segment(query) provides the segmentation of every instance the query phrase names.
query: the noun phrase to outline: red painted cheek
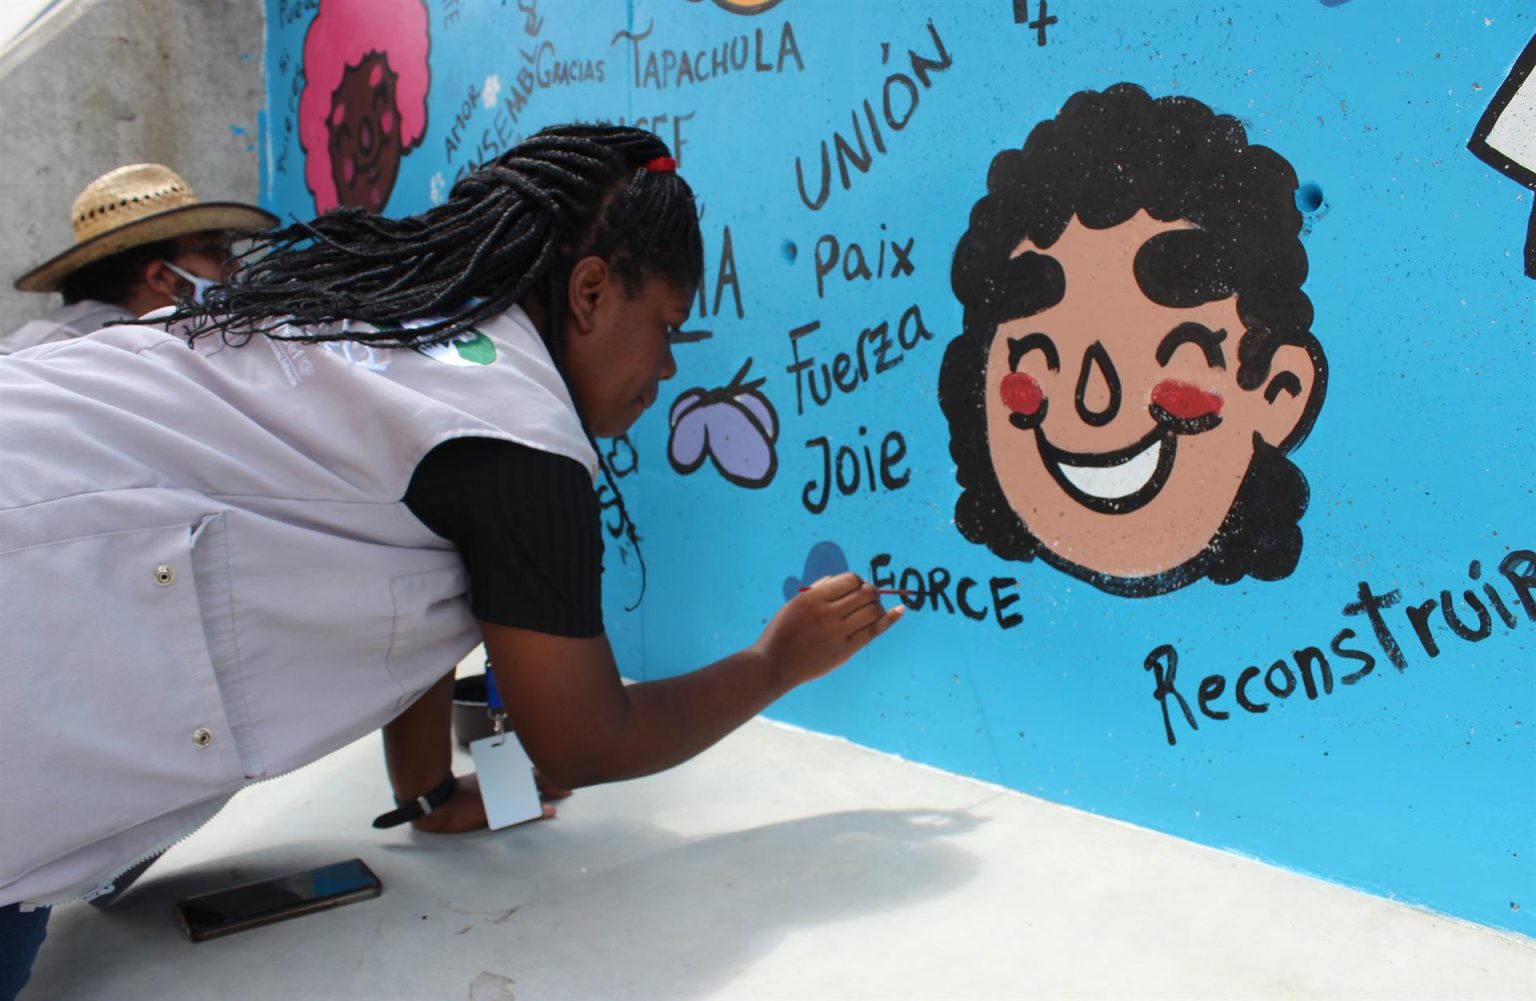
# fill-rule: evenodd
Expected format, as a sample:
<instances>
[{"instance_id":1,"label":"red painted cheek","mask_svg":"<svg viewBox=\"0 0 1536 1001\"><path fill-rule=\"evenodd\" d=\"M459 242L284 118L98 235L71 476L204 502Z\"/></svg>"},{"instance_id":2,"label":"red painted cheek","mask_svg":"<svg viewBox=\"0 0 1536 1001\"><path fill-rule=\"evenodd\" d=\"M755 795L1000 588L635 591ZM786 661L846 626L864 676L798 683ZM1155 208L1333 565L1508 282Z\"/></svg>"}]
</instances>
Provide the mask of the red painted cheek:
<instances>
[{"instance_id":1,"label":"red painted cheek","mask_svg":"<svg viewBox=\"0 0 1536 1001\"><path fill-rule=\"evenodd\" d=\"M1223 398L1218 394L1203 390L1191 384L1170 380L1156 384L1151 395L1151 402L1175 418L1187 420L1219 414L1223 405Z\"/></svg>"},{"instance_id":2,"label":"red painted cheek","mask_svg":"<svg viewBox=\"0 0 1536 1001\"><path fill-rule=\"evenodd\" d=\"M1044 402L1044 393L1039 383L1032 377L1024 373L1015 372L1002 377L1000 388L1000 396L1004 405L1012 412L1026 416L1031 416L1039 412Z\"/></svg>"}]
</instances>

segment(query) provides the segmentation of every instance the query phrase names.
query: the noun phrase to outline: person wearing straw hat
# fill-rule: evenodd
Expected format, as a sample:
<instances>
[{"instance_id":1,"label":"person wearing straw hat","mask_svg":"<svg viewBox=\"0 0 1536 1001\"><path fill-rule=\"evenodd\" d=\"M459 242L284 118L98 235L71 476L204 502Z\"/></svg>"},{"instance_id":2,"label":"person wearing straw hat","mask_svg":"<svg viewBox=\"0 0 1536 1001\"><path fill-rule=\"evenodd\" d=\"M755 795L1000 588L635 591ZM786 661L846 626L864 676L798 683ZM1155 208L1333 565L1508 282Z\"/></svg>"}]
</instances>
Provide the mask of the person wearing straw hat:
<instances>
[{"instance_id":1,"label":"person wearing straw hat","mask_svg":"<svg viewBox=\"0 0 1536 1001\"><path fill-rule=\"evenodd\" d=\"M164 165L145 163L119 167L92 181L75 199L70 213L75 239L74 245L18 278L14 287L27 292L61 292L64 305L0 338L0 355L79 336L116 321L131 320L189 297L196 299L207 286L221 279L230 255L230 241L237 233L270 229L278 218L256 207L230 201L202 202L180 176Z\"/></svg>"}]
</instances>

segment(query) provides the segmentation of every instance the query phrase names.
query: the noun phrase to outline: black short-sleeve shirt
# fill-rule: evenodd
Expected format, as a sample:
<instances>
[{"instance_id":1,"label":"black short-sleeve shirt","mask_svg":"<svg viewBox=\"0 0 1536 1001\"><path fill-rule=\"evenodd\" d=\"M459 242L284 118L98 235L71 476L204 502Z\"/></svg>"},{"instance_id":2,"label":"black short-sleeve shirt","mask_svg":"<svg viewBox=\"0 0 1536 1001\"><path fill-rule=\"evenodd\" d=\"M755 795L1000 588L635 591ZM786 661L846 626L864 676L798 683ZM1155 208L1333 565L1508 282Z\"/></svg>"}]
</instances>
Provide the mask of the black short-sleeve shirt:
<instances>
[{"instance_id":1,"label":"black short-sleeve shirt","mask_svg":"<svg viewBox=\"0 0 1536 1001\"><path fill-rule=\"evenodd\" d=\"M472 613L482 621L569 637L586 638L603 633L601 601L602 541L597 500L588 471L577 461L504 440L472 437L453 439L434 448L416 467L403 502L434 533L454 543L462 556L470 580Z\"/></svg>"}]
</instances>

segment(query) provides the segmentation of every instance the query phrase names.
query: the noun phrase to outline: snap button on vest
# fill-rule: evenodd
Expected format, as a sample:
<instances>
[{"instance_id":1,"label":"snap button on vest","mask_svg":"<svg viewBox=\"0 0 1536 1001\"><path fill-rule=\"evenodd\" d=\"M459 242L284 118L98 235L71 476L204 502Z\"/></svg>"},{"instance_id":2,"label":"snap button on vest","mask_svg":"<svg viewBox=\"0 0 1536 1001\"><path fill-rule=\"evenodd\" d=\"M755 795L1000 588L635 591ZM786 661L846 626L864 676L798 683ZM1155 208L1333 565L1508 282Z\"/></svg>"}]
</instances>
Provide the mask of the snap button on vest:
<instances>
[{"instance_id":1,"label":"snap button on vest","mask_svg":"<svg viewBox=\"0 0 1536 1001\"><path fill-rule=\"evenodd\" d=\"M154 578L157 584L164 586L168 586L174 583L176 578L176 574L173 568L168 565L160 565L155 568L154 573Z\"/></svg>"},{"instance_id":2,"label":"snap button on vest","mask_svg":"<svg viewBox=\"0 0 1536 1001\"><path fill-rule=\"evenodd\" d=\"M213 739L213 734L209 729L200 727L193 731L192 738L194 745L200 748L205 748L211 744Z\"/></svg>"}]
</instances>

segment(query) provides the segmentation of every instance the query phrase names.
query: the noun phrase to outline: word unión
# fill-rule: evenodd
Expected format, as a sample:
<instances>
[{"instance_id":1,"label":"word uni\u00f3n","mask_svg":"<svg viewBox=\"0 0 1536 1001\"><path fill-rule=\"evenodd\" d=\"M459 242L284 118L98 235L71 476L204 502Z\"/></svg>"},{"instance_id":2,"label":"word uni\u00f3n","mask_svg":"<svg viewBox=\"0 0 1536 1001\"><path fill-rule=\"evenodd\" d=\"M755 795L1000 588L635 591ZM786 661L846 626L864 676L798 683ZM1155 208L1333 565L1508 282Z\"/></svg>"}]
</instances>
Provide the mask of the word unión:
<instances>
[{"instance_id":1,"label":"word uni\u00f3n","mask_svg":"<svg viewBox=\"0 0 1536 1001\"><path fill-rule=\"evenodd\" d=\"M903 361L906 353L912 351L924 340L934 340L934 335L923 323L919 307L915 304L904 312L897 325L894 341L888 321L882 321L874 327L862 329L856 339L852 352L836 352L830 364L824 361L818 366L814 355L801 358L800 341L820 329L820 320L793 329L789 332L792 362L786 369L796 380L797 412L803 414L805 393L808 388L813 404L824 405L832 399L834 390L849 394L876 375L888 371ZM817 381L818 367L821 381L819 387Z\"/></svg>"},{"instance_id":2,"label":"word uni\u00f3n","mask_svg":"<svg viewBox=\"0 0 1536 1001\"><path fill-rule=\"evenodd\" d=\"M1421 602L1403 605L1404 616L1425 655L1432 660L1442 654L1441 640L1453 637L1474 644L1495 635L1495 615L1507 631L1516 629L1521 619L1512 609L1517 606L1529 621L1536 624L1536 552L1516 548L1503 557L1497 570L1513 592L1508 602L1492 582L1483 581L1481 561L1472 560L1467 574L1488 601L1484 602L1474 587L1463 588L1459 599L1471 611L1468 617L1458 610L1450 587ZM1349 687L1375 671L1378 655L1355 641L1360 635L1353 627L1340 629L1326 645L1336 659L1333 662L1319 645L1302 646L1287 656L1273 660L1265 670L1253 664L1242 669L1231 686L1235 705L1247 714L1261 714L1269 710L1271 700L1285 700L1300 688L1310 701L1335 692L1335 681ZM1406 670L1410 661L1384 612L1403 603L1400 590L1376 594L1366 581L1358 582L1357 599L1341 608L1344 616L1365 616L1380 652L1400 673ZM1199 727L1189 701L1177 688L1178 650L1171 644L1161 644L1146 656L1143 667L1154 676L1154 697L1160 705L1168 745L1177 743L1170 698L1192 730ZM1211 720L1228 720L1233 711L1216 705L1229 688L1227 676L1212 673L1199 682L1194 700L1201 714ZM1357 667L1335 678L1334 668L1346 660ZM1444 627L1436 628L1436 612Z\"/></svg>"},{"instance_id":3,"label":"word uni\u00f3n","mask_svg":"<svg viewBox=\"0 0 1536 1001\"><path fill-rule=\"evenodd\" d=\"M915 274L911 258L915 238L909 238L903 242L881 236L878 241L875 271L871 272L863 245L854 241L847 241L842 246L834 234L824 234L817 241L814 252L814 260L818 298L824 298L824 278L836 271L841 257L841 272L845 281L862 280L866 282L886 277L886 252L888 246L891 253L890 279ZM886 230L882 222L881 231Z\"/></svg>"},{"instance_id":4,"label":"word uni\u00f3n","mask_svg":"<svg viewBox=\"0 0 1536 1001\"><path fill-rule=\"evenodd\" d=\"M845 444L834 447L829 438L825 436L808 439L806 448L819 451L820 476L814 474L806 483L801 495L802 503L811 514L820 514L828 507L834 485L838 494L845 497L861 492L878 493L882 486L886 492L902 489L910 481L911 471L899 468L899 464L906 456L906 443L899 431L892 430L882 438L879 448L878 477L875 455L869 443L862 443L863 466L856 448ZM867 435L867 427L859 426L858 433L861 440Z\"/></svg>"},{"instance_id":5,"label":"word uni\u00f3n","mask_svg":"<svg viewBox=\"0 0 1536 1001\"><path fill-rule=\"evenodd\" d=\"M887 76L882 89L881 101L884 124L893 132L903 131L910 122L919 104L922 90L931 89L931 74L949 69L953 61L933 24L930 20L927 27L935 48L936 58L929 58L909 49L908 54L912 76L897 70ZM834 131L832 140L841 186L845 191L851 188L850 162L860 175L871 170L875 153L886 154L888 150L871 100L865 99L851 114L853 142L849 141L841 132ZM826 139L819 143L820 179L815 198L807 193L804 167L799 156L795 160L796 181L802 202L813 211L818 211L826 204L831 192L831 156ZM889 43L883 43L882 66L889 58ZM864 121L870 126L867 140L864 130ZM872 140L875 152L869 149Z\"/></svg>"},{"instance_id":6,"label":"word uni\u00f3n","mask_svg":"<svg viewBox=\"0 0 1536 1001\"><path fill-rule=\"evenodd\" d=\"M1007 610L1019 601L1016 577L991 577L980 605L973 602L972 595L980 586L978 580L969 576L956 577L945 567L935 567L923 570L913 567L903 567L899 574L884 569L892 563L892 554L880 553L870 560L870 582L877 588L899 587L904 593L900 600L915 612L925 607L979 622L986 620L990 612L997 626L1005 631L1023 623L1023 615ZM950 584L954 585L953 600L950 594Z\"/></svg>"}]
</instances>

